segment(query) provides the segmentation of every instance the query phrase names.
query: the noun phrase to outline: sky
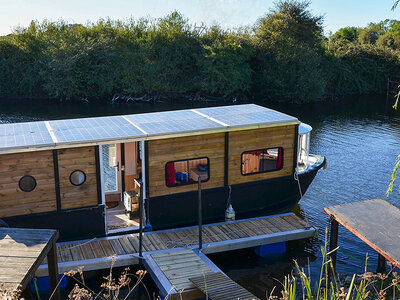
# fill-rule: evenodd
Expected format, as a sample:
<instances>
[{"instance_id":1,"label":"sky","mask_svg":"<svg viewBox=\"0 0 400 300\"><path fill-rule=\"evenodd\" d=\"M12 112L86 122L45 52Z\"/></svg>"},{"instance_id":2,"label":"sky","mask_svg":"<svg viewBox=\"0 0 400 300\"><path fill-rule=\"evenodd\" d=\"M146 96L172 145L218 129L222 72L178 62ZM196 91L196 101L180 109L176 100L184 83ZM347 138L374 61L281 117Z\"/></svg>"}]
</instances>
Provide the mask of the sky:
<instances>
[{"instance_id":1,"label":"sky","mask_svg":"<svg viewBox=\"0 0 400 300\"><path fill-rule=\"evenodd\" d=\"M23 0L0 0L0 35L10 34L15 27L20 26L24 27L28 26L31 20L53 20L63 19L71 23L87 23L87 21L96 21L100 18L107 18L124 20L132 17L136 18L145 17L160 18L175 10L181 13L193 23L199 24L203 23L207 26L218 24L225 28L232 28L254 24L257 20L275 6L273 0L149 0ZM370 22L378 22L385 19L400 19L400 6L396 11L391 11L394 0L311 0L310 8L314 14L324 16L324 25L325 35L347 26L365 26Z\"/></svg>"}]
</instances>

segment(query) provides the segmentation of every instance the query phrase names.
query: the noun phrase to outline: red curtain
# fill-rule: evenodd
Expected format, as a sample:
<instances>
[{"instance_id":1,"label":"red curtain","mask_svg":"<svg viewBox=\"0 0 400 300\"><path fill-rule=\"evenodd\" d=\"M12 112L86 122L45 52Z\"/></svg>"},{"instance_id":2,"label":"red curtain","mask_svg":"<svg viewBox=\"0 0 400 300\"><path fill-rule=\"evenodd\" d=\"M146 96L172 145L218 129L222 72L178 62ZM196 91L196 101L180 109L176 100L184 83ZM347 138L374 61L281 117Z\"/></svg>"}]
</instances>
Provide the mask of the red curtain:
<instances>
[{"instance_id":1,"label":"red curtain","mask_svg":"<svg viewBox=\"0 0 400 300\"><path fill-rule=\"evenodd\" d=\"M252 151L246 152L243 154L248 154L253 155L260 156L261 154L266 152L266 150L260 150L256 151Z\"/></svg>"},{"instance_id":2,"label":"red curtain","mask_svg":"<svg viewBox=\"0 0 400 300\"><path fill-rule=\"evenodd\" d=\"M166 167L167 175L167 184L168 186L172 186L176 184L175 177L175 167L173 162L169 162Z\"/></svg>"}]
</instances>

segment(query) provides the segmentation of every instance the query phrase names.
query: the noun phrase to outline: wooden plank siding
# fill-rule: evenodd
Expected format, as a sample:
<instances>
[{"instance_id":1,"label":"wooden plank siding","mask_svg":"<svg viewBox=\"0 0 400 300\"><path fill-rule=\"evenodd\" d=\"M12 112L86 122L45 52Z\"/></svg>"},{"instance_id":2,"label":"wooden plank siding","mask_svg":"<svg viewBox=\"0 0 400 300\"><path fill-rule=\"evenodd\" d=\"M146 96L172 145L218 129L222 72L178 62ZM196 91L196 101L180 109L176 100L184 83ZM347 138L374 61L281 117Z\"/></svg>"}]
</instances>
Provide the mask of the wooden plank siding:
<instances>
[{"instance_id":1,"label":"wooden plank siding","mask_svg":"<svg viewBox=\"0 0 400 300\"><path fill-rule=\"evenodd\" d=\"M224 184L224 149L225 137L223 132L216 134L200 135L177 138L148 141L149 167L148 165L150 182L149 183L150 198L151 197L197 190L197 185L193 184L173 187L166 187L165 170L166 162L172 161L197 158L208 157L210 162L210 179L202 184L202 188L206 189L209 188L222 187Z\"/></svg>"},{"instance_id":2,"label":"wooden plank siding","mask_svg":"<svg viewBox=\"0 0 400 300\"><path fill-rule=\"evenodd\" d=\"M67 209L97 205L98 201L97 196L96 163L95 156L95 147L93 146L87 147L71 148L58 150L59 179L60 181L61 205L61 209ZM70 183L70 174L76 170L80 170L86 173L86 180L81 186L75 186Z\"/></svg>"},{"instance_id":3,"label":"wooden plank siding","mask_svg":"<svg viewBox=\"0 0 400 300\"><path fill-rule=\"evenodd\" d=\"M292 175L294 170L294 164L296 129L296 125L288 125L286 126L281 126L251 130L235 131L229 133L229 169L228 181L229 185L244 183L254 181L274 178ZM280 170L262 173L247 175L242 175L241 171L242 167L241 156L243 152L248 151L269 148L275 148L278 147L283 147L283 168Z\"/></svg>"},{"instance_id":4,"label":"wooden plank siding","mask_svg":"<svg viewBox=\"0 0 400 300\"><path fill-rule=\"evenodd\" d=\"M8 154L0 155L0 217L6 217L34 213L47 212L56 210L56 200L54 176L53 156L52 151L39 151L35 152ZM25 175L31 175L36 179L37 185L33 191L29 192L22 191L19 187L19 179Z\"/></svg>"}]
</instances>

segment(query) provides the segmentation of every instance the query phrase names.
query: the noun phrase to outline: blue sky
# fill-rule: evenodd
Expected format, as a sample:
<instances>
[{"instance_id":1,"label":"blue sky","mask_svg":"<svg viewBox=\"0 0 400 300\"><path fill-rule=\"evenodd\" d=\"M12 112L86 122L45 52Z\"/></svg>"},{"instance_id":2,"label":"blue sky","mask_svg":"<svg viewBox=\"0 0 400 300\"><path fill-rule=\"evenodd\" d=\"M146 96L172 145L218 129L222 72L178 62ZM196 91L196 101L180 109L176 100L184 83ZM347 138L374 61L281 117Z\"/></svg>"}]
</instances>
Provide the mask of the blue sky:
<instances>
[{"instance_id":1,"label":"blue sky","mask_svg":"<svg viewBox=\"0 0 400 300\"><path fill-rule=\"evenodd\" d=\"M124 19L132 17L136 18L147 16L158 18L164 16L174 10L178 10L192 22L197 23L203 22L207 25L218 24L224 27L234 27L253 24L257 19L273 7L273 0L145 0L62 0L0 0L1 7L0 14L0 35L9 34L15 26L27 26L32 19L41 21L45 19L56 20L61 18L72 23L86 23L86 21L95 21L101 17L109 17L113 19ZM390 10L394 0L313 0L310 7L314 13L324 15L325 19L325 33L333 32L342 27L349 26L364 26L371 22L377 22L386 18L395 19L400 19L400 6L394 13Z\"/></svg>"}]
</instances>

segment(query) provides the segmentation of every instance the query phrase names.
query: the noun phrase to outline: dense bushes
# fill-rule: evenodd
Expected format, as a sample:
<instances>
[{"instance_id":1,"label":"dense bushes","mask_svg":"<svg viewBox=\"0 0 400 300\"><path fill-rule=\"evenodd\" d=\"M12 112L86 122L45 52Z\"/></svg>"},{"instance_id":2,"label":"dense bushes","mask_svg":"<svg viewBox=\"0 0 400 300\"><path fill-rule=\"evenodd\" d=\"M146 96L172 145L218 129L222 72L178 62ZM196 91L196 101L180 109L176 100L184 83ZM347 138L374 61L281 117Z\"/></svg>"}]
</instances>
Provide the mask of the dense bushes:
<instances>
[{"instance_id":1,"label":"dense bushes","mask_svg":"<svg viewBox=\"0 0 400 300\"><path fill-rule=\"evenodd\" d=\"M237 96L261 99L308 101L327 94L370 93L383 93L387 77L396 79L400 73L400 62L396 48L399 38L392 33L378 35L371 29L357 36L354 28L341 29L328 41L322 35L322 18L311 14L306 3L292 0L278 2L274 10L264 16L251 28L235 30L224 30L215 26L204 30L194 26L179 13L174 12L160 20L143 19L124 21L99 20L96 24L82 25L63 22L32 22L28 28L22 28L7 36L0 37L0 96L15 97L52 97L58 99L85 99L101 101L108 101L115 95L131 95L136 97L145 95L177 97L187 95L214 96L229 100Z\"/></svg>"}]
</instances>

